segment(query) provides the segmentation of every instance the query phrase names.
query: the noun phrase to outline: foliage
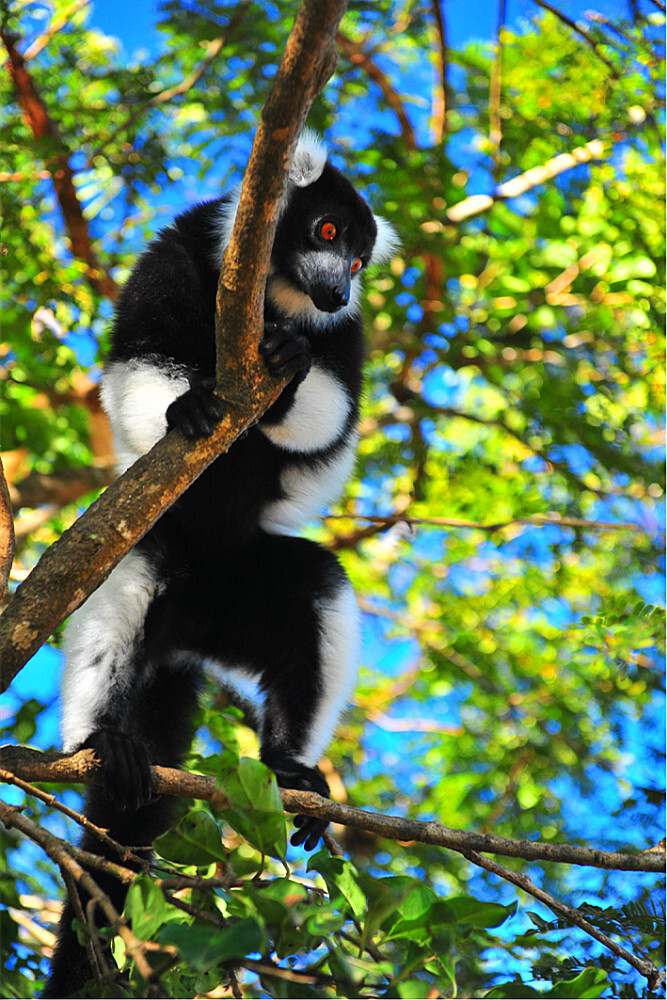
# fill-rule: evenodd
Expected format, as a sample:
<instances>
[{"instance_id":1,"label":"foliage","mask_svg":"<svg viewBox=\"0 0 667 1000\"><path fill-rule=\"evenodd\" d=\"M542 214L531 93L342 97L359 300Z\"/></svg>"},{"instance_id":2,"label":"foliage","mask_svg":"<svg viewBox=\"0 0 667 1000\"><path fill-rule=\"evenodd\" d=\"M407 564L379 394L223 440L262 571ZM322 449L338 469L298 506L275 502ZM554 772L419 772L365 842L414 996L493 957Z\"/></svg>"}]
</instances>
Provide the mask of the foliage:
<instances>
[{"instance_id":1,"label":"foliage","mask_svg":"<svg viewBox=\"0 0 667 1000\"><path fill-rule=\"evenodd\" d=\"M402 234L400 254L367 284L368 383L357 477L333 517L310 530L340 553L365 611L366 660L353 708L330 755L352 802L367 808L520 839L570 840L612 849L646 849L660 837L661 655L660 587L663 480L659 432L664 390L663 86L658 8L647 0L613 22L593 13L584 24L595 48L553 12L501 31L499 48L477 42L446 52L447 88L438 91L439 41L431 5L352 2L342 26L341 52L358 43L362 58L342 54L338 72L313 110L309 123L328 134L336 158ZM91 28L91 13L58 0L40 5L2 3L3 27L19 33L23 52L64 12L66 22L26 64L58 134L36 140L5 73L0 140L4 149L2 279L11 294L3 313L2 448L19 478L108 461L93 392L104 356L111 305L91 280L91 264L74 256L48 168L59 150L67 150L100 268L120 285L142 244L181 206L214 194L243 170L256 122L292 20L289 5L188 2L163 4L159 53L122 54L114 40ZM136 935L154 940L170 963L161 984L174 997L207 994L224 981L246 996L644 996L646 981L586 936L457 856L426 845L382 842L349 829L339 834L348 857L285 858L285 829L267 773L247 761L249 734L209 699L192 762L197 770L224 775L232 806L222 818L196 805L160 844L165 866L203 878L171 903L149 877L139 878L126 903ZM657 884L651 876L567 871L553 866L530 874L548 892L574 899L582 912L639 955L658 960L664 915L649 902ZM2 936L6 996L34 995L40 958L25 912L53 891L52 871L8 834ZM454 223L449 210L596 138L605 153ZM16 580L74 517L85 498L21 513ZM42 703L32 699L18 709L14 739L28 742L40 725ZM365 523L363 516L406 515L417 522ZM488 82L501 67L501 99L494 105ZM127 995L144 995L134 971ZM62 817L46 818L62 834Z\"/></svg>"}]
</instances>

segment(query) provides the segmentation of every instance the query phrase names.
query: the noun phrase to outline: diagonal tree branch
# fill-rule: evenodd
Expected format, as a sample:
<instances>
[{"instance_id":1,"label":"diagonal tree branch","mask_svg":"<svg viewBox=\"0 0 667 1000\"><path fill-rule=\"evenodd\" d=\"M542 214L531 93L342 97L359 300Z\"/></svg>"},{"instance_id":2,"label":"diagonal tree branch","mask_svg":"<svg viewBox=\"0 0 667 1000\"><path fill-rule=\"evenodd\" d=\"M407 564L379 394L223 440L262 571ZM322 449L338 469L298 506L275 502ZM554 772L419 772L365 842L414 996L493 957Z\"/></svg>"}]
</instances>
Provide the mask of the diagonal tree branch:
<instances>
[{"instance_id":1,"label":"diagonal tree branch","mask_svg":"<svg viewBox=\"0 0 667 1000\"><path fill-rule=\"evenodd\" d=\"M407 148L414 151L417 147L413 128L400 96L392 85L387 76L363 49L361 44L353 40L342 31L337 31L336 40L341 50L348 58L352 64L361 67L370 79L378 85L388 105L394 112L398 120L402 136Z\"/></svg>"},{"instance_id":2,"label":"diagonal tree branch","mask_svg":"<svg viewBox=\"0 0 667 1000\"><path fill-rule=\"evenodd\" d=\"M226 25L226 30L222 36L207 43L205 57L195 67L189 75L173 86L165 89L152 96L147 102L134 109L123 122L118 125L107 139L91 153L88 158L91 162L116 140L119 135L131 128L133 124L150 110L168 102L174 98L188 92L198 82L213 63L220 52L228 43L235 30L246 15L250 3L247 1L237 5L236 9Z\"/></svg>"},{"instance_id":3,"label":"diagonal tree branch","mask_svg":"<svg viewBox=\"0 0 667 1000\"><path fill-rule=\"evenodd\" d=\"M0 657L2 661L2 690L62 621L98 587L127 552L210 463L223 452L272 404L285 384L270 377L262 365L257 348L261 337L264 289L280 201L293 150L313 100L335 68L334 37L347 0L305 0L297 14L273 87L262 113L245 179L230 245L225 252L218 291L216 325L218 391L228 404L228 412L211 437L192 444L178 430L169 434L112 485L46 553L18 590L0 621Z\"/></svg>"},{"instance_id":4,"label":"diagonal tree branch","mask_svg":"<svg viewBox=\"0 0 667 1000\"><path fill-rule=\"evenodd\" d=\"M445 138L447 131L447 113L448 109L447 92L448 51L447 34L444 13L442 6L442 0L432 0L431 5L437 43L437 57L436 62L438 77L438 88L434 90L433 104L435 108L433 112L435 139L437 143L441 143Z\"/></svg>"},{"instance_id":5,"label":"diagonal tree branch","mask_svg":"<svg viewBox=\"0 0 667 1000\"><path fill-rule=\"evenodd\" d=\"M23 54L23 58L26 62L33 58L44 49L54 35L66 27L73 15L90 3L90 0L75 0L72 4L58 16L54 17L51 21L46 31L33 41Z\"/></svg>"},{"instance_id":6,"label":"diagonal tree branch","mask_svg":"<svg viewBox=\"0 0 667 1000\"><path fill-rule=\"evenodd\" d=\"M496 875L519 888L541 902L558 915L565 918L569 923L580 928L634 968L647 979L651 990L656 987L659 977L659 971L652 961L639 958L617 943L587 920L578 910L563 903L536 886L524 875L513 871L473 851L463 853L472 863Z\"/></svg>"},{"instance_id":7,"label":"diagonal tree branch","mask_svg":"<svg viewBox=\"0 0 667 1000\"><path fill-rule=\"evenodd\" d=\"M618 79L618 72L612 63L601 53L598 43L592 35L560 10L544 0L533 0L537 5L543 9L551 13L558 19L585 40L592 49L598 58L607 66L611 73L612 79Z\"/></svg>"},{"instance_id":8,"label":"diagonal tree branch","mask_svg":"<svg viewBox=\"0 0 667 1000\"><path fill-rule=\"evenodd\" d=\"M464 199L448 209L445 215L449 221L458 223L487 211L496 202L516 197L576 166L595 160L602 159L606 154L605 144L599 140L592 140L583 146L575 148L569 153L560 154L537 167L532 168L497 186L492 195L474 195Z\"/></svg>"}]
</instances>

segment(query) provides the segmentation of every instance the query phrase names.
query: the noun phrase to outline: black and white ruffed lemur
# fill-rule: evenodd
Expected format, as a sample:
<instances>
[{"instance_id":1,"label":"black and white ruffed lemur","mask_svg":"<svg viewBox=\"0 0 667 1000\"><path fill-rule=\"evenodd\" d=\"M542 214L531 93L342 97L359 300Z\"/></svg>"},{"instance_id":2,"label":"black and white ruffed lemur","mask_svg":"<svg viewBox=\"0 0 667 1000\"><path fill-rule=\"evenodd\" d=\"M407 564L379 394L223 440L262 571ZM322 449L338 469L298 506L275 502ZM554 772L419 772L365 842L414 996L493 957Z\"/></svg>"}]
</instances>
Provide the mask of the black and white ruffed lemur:
<instances>
[{"instance_id":1,"label":"black and white ruffed lemur","mask_svg":"<svg viewBox=\"0 0 667 1000\"><path fill-rule=\"evenodd\" d=\"M261 738L261 760L274 771L281 787L330 792L317 766L355 682L360 615L351 585L334 555L314 542L292 535L340 494L353 466L364 348L359 311L360 277L367 265L387 259L394 245L394 233L329 161L326 149L315 135L305 132L295 152L277 226L265 296L265 332L259 351L270 374L294 377L260 421L197 479L71 618L66 631L63 724L65 751L94 747L103 767L103 785L89 788L85 814L123 844L148 845L170 825L171 801L152 794L150 764L179 767L190 745L200 678L205 669L242 705ZM221 256L231 236L240 190L188 210L165 228L141 255L119 299L113 324L111 350L100 389L112 429L120 473L175 426L192 438L210 434L225 405L212 391L215 368L214 315ZM72 929L73 909L66 903L45 997L69 997L93 976L87 953ZM314 848L327 823L301 815L291 843ZM126 890L113 878L99 880L120 911ZM101 855L106 851L96 838L85 832L82 846Z\"/></svg>"}]
</instances>

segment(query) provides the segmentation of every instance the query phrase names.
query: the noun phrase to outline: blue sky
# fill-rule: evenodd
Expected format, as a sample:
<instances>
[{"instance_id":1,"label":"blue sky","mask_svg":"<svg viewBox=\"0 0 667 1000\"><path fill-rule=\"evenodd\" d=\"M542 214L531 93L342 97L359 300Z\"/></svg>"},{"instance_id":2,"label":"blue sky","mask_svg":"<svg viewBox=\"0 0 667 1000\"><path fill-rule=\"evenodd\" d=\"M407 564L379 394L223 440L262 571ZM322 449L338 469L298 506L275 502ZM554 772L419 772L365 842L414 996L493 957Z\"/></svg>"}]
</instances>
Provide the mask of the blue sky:
<instances>
[{"instance_id":1,"label":"blue sky","mask_svg":"<svg viewBox=\"0 0 667 1000\"><path fill-rule=\"evenodd\" d=\"M117 37L122 43L125 51L129 56L138 49L146 48L152 51L160 47L161 37L155 26L159 16L159 0L100 0L92 5L91 24L105 33ZM445 0L443 7L450 46L457 48L472 40L489 40L494 37L499 0L477 0L473 6L466 0ZM506 21L509 25L518 26L522 19L534 17L541 12L534 0L508 0ZM580 0L557 0L555 6L570 18L576 19L592 9L596 9L596 4ZM622 0L605 0L597 6L605 16L611 18L627 10L627 4ZM298 3L294 2L284 7L295 10Z\"/></svg>"}]
</instances>

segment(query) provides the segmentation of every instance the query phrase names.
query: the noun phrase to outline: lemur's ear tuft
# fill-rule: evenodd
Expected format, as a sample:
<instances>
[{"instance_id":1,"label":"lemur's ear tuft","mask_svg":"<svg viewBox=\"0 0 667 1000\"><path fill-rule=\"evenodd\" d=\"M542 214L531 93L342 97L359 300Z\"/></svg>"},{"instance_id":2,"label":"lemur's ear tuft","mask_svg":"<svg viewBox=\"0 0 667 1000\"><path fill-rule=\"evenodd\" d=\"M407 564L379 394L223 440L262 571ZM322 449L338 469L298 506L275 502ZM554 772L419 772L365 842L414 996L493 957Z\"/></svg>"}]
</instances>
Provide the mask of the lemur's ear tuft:
<instances>
[{"instance_id":1,"label":"lemur's ear tuft","mask_svg":"<svg viewBox=\"0 0 667 1000\"><path fill-rule=\"evenodd\" d=\"M400 249L401 241L393 226L387 220L380 216L374 214L374 219L377 226L377 235L374 247L371 256L371 264L386 263Z\"/></svg>"},{"instance_id":2,"label":"lemur's ear tuft","mask_svg":"<svg viewBox=\"0 0 667 1000\"><path fill-rule=\"evenodd\" d=\"M298 187L306 187L318 180L322 173L328 157L327 147L317 134L309 129L304 129L294 154L290 168L289 175L290 182Z\"/></svg>"}]
</instances>

